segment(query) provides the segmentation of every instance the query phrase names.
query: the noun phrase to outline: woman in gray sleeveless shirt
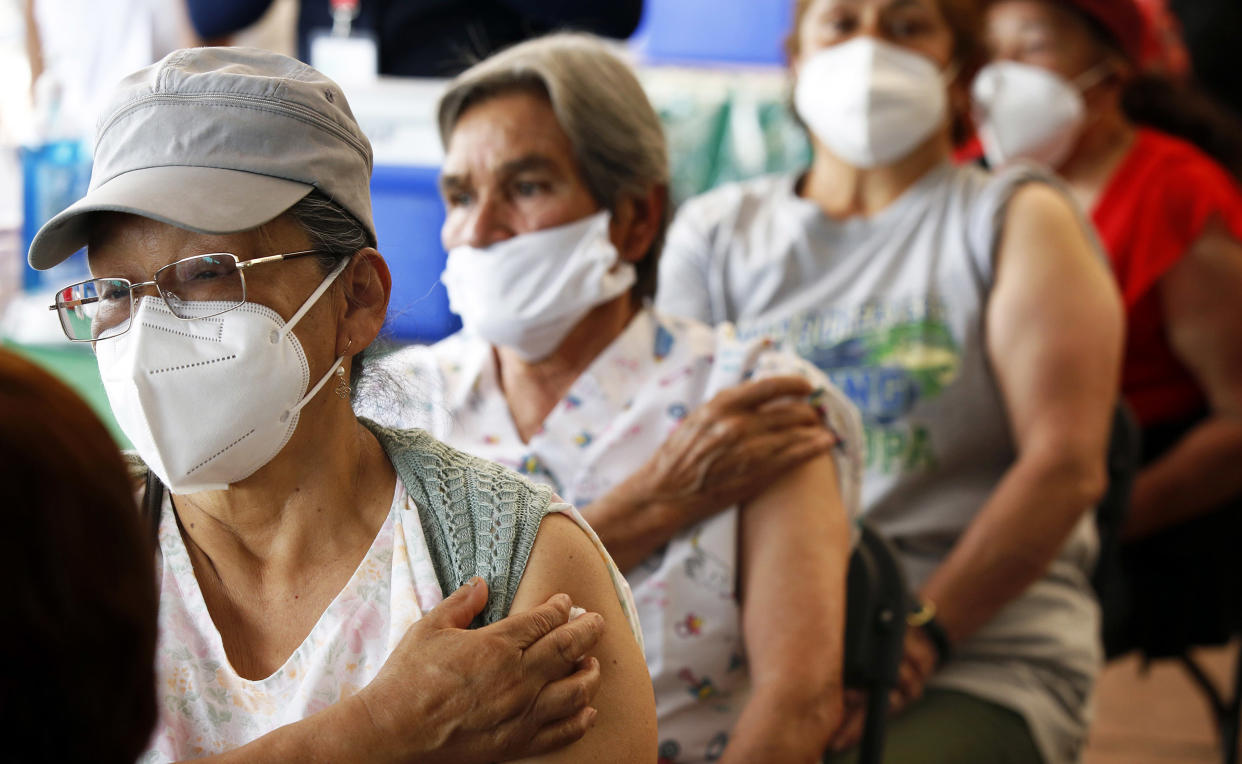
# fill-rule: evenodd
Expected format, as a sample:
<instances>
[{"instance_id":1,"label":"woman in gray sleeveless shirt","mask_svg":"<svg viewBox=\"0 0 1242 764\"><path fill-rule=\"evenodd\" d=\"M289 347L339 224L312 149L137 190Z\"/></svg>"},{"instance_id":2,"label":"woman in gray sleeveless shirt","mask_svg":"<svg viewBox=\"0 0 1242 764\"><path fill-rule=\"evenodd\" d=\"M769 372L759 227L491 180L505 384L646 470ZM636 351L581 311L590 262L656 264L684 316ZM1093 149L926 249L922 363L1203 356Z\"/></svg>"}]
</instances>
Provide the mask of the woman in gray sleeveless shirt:
<instances>
[{"instance_id":1,"label":"woman in gray sleeveless shirt","mask_svg":"<svg viewBox=\"0 0 1242 764\"><path fill-rule=\"evenodd\" d=\"M921 607L912 617L888 741L888 762L1077 761L1084 740L1094 679L1099 667L1098 613L1088 581L1096 546L1089 511L1105 487L1104 457L1117 382L1122 330L1119 297L1075 207L1039 171L1021 167L996 176L950 164L954 106L965 102L966 74L973 70L976 13L961 0L798 0L791 44L797 113L811 133L814 155L810 170L797 175L768 177L722 188L686 204L671 232L660 272L659 308L711 322L733 321L743 334L775 337L824 370L861 410L867 430L864 514L895 543ZM838 729L834 747L843 752L856 742L861 727L855 714Z\"/></svg>"}]
</instances>

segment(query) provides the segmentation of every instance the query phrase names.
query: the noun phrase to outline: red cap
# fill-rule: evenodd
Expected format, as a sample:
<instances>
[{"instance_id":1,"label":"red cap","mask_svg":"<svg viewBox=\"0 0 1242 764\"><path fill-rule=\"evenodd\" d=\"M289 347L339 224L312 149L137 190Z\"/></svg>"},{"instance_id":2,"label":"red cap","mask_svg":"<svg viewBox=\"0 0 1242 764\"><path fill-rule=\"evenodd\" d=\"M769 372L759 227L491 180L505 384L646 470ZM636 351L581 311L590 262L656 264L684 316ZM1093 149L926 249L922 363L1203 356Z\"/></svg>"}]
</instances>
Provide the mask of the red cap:
<instances>
[{"instance_id":1,"label":"red cap","mask_svg":"<svg viewBox=\"0 0 1242 764\"><path fill-rule=\"evenodd\" d=\"M1076 8L1101 24L1113 37L1127 57L1136 64L1141 64L1144 59L1145 44L1148 36L1147 22L1143 12L1133 0L1064 0L1067 4Z\"/></svg>"}]
</instances>

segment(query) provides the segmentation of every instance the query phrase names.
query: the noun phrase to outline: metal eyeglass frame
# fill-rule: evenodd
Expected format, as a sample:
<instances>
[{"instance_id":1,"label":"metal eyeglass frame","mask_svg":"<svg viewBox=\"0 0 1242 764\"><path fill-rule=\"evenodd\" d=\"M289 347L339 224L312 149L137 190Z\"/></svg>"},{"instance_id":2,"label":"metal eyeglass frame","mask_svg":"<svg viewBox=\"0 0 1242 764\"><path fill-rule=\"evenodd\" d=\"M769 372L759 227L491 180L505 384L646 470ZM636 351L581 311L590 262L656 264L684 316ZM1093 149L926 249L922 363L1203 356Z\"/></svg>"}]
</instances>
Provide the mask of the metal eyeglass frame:
<instances>
[{"instance_id":1,"label":"metal eyeglass frame","mask_svg":"<svg viewBox=\"0 0 1242 764\"><path fill-rule=\"evenodd\" d=\"M205 253L184 258L161 267L154 272L152 280L134 284L123 278L102 277L89 279L74 283L57 290L57 294L80 285L100 280L123 281L129 284L129 324L124 330L103 338L77 339L70 336L62 321L62 330L70 342L98 342L121 336L131 329L134 312L134 291L143 287L154 286L161 299L178 320L189 321L221 315L235 309L246 301L245 271L259 265L287 260L310 255L324 254L322 250L312 249L302 251L266 256L243 261L236 254L223 252ZM176 310L159 286L158 279L160 273L183 263L205 257L222 257L222 255L234 259L234 265L240 276L242 289L241 300L237 304L217 312L191 318L183 318L176 314ZM54 304L48 307L49 311L58 311L62 307L70 308L99 301L99 296L72 301L64 305Z\"/></svg>"}]
</instances>

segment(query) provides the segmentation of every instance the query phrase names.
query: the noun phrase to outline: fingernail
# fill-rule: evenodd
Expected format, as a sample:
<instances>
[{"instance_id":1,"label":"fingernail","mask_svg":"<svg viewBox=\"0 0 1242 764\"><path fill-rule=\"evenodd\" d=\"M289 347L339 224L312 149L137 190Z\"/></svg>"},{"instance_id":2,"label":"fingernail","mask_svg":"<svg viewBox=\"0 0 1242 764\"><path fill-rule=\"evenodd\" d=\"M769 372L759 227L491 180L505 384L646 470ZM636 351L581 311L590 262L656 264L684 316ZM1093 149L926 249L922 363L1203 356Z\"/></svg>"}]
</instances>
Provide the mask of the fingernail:
<instances>
[{"instance_id":1,"label":"fingernail","mask_svg":"<svg viewBox=\"0 0 1242 764\"><path fill-rule=\"evenodd\" d=\"M598 714L597 710L593 707L588 707L587 712L587 720L588 726L593 727L595 724Z\"/></svg>"},{"instance_id":2,"label":"fingernail","mask_svg":"<svg viewBox=\"0 0 1242 764\"><path fill-rule=\"evenodd\" d=\"M482 583L482 578L478 576L474 576L469 580L468 585L471 588L477 588L480 583Z\"/></svg>"}]
</instances>

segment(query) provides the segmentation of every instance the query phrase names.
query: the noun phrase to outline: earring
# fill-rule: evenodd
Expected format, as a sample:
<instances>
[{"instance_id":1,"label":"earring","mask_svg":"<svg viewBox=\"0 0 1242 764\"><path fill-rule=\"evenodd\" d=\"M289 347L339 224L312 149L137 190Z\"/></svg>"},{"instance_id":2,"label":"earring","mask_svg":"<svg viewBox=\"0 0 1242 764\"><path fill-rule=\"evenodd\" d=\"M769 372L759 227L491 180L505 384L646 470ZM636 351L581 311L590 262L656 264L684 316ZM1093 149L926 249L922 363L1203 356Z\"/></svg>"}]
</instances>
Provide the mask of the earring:
<instances>
[{"instance_id":1,"label":"earring","mask_svg":"<svg viewBox=\"0 0 1242 764\"><path fill-rule=\"evenodd\" d=\"M338 379L335 389L335 394L342 399L348 399L352 392L352 388L348 384L345 377L345 369L342 367L338 367L336 372Z\"/></svg>"},{"instance_id":2,"label":"earring","mask_svg":"<svg viewBox=\"0 0 1242 764\"><path fill-rule=\"evenodd\" d=\"M337 396L342 399L348 399L353 390L348 383L345 376L345 370L343 366L338 366L336 373L338 380L334 391ZM344 356L352 345L352 338L347 343L347 345L342 354Z\"/></svg>"}]
</instances>

